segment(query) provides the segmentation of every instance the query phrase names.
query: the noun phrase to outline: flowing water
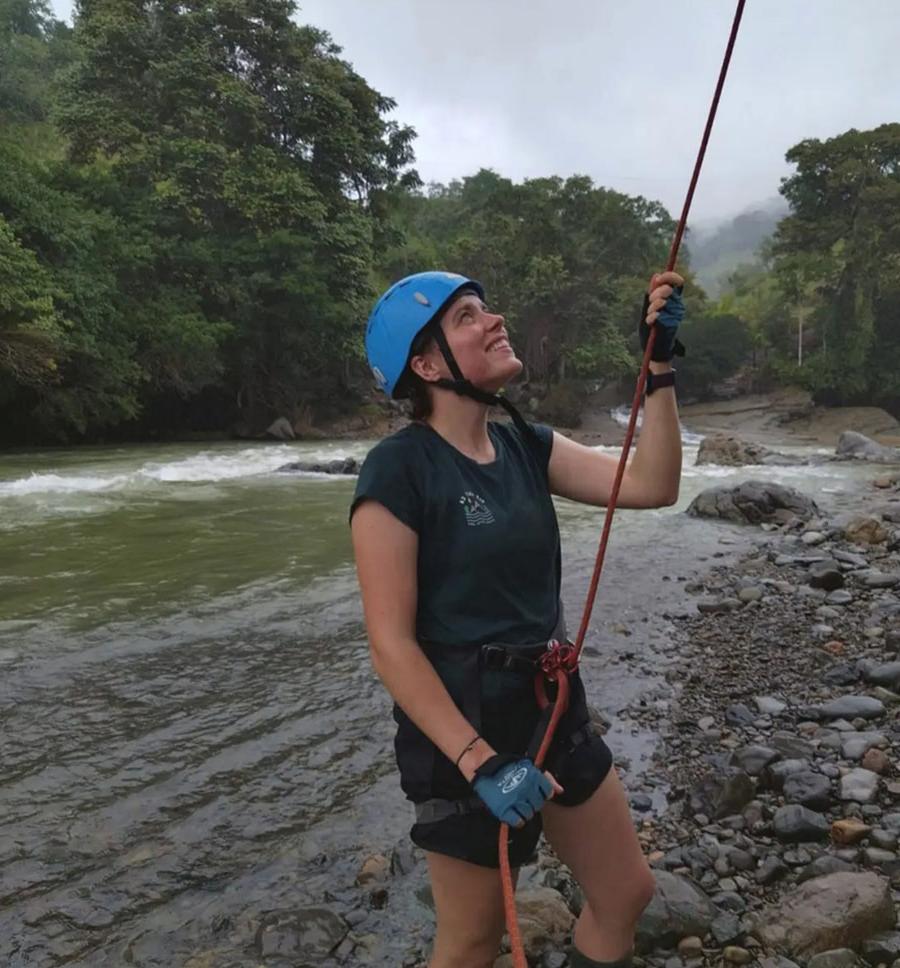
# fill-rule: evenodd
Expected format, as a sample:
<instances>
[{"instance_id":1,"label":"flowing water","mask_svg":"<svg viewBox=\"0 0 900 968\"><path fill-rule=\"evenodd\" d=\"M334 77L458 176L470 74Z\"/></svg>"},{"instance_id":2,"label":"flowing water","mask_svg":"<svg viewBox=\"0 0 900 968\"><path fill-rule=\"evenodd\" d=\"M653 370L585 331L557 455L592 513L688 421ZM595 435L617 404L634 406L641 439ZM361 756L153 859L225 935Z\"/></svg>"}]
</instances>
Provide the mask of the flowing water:
<instances>
[{"instance_id":1,"label":"flowing water","mask_svg":"<svg viewBox=\"0 0 900 968\"><path fill-rule=\"evenodd\" d=\"M325 908L349 919L360 945L343 963L399 966L433 930L421 862L404 846L411 816L393 775L390 704L369 665L346 524L353 478L275 472L289 461L364 455L372 441L330 443L137 446L12 454L0 457L0 966L44 968L61 965L217 968L308 963L266 955L259 928L275 912L308 912L299 930L320 931L315 912ZM664 616L691 608L681 585L724 545L745 546L755 532L701 522L679 513L703 486L756 476L791 484L824 502L850 492L865 472L843 464L751 469L693 468L696 439L689 436L681 499L674 509L619 513L583 667L591 698L615 722L607 740L638 777L655 740L615 714L642 696L652 701L661 676L669 628ZM571 624L576 624L593 560L603 512L561 501L558 506L564 549L564 595ZM362 860L373 853L393 854L396 878L377 904L353 883Z\"/></svg>"}]
</instances>

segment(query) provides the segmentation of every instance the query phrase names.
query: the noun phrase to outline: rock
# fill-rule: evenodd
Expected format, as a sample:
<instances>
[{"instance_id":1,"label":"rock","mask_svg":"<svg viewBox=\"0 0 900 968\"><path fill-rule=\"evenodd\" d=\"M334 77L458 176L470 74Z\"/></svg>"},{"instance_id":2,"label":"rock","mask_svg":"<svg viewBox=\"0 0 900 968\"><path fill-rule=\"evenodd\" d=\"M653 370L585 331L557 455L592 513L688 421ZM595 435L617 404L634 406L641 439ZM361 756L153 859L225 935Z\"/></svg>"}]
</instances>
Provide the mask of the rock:
<instances>
[{"instance_id":1,"label":"rock","mask_svg":"<svg viewBox=\"0 0 900 968\"><path fill-rule=\"evenodd\" d=\"M692 516L718 518L739 523L785 522L795 518L806 520L818 514L818 508L813 501L793 489L769 482L748 481L731 488L723 486L704 490L692 501L686 513Z\"/></svg>"},{"instance_id":2,"label":"rock","mask_svg":"<svg viewBox=\"0 0 900 968\"><path fill-rule=\"evenodd\" d=\"M388 859L382 855L374 855L367 858L363 863L357 875L356 883L361 886L386 881L390 873L390 863Z\"/></svg>"},{"instance_id":3,"label":"rock","mask_svg":"<svg viewBox=\"0 0 900 968\"><path fill-rule=\"evenodd\" d=\"M646 953L657 947L672 947L683 937L691 935L704 936L709 929L715 914L709 899L696 885L682 877L666 871L655 870L656 890L653 898L640 917L636 930L636 948L639 954Z\"/></svg>"},{"instance_id":4,"label":"rock","mask_svg":"<svg viewBox=\"0 0 900 968\"><path fill-rule=\"evenodd\" d=\"M685 959L689 960L702 957L703 953L703 939L693 934L678 941L677 949L680 956Z\"/></svg>"},{"instance_id":5,"label":"rock","mask_svg":"<svg viewBox=\"0 0 900 968\"><path fill-rule=\"evenodd\" d=\"M516 895L516 902L523 942L527 954L531 959L540 954L543 947L549 943L560 944L568 937L574 924L575 917L566 904L564 898L559 892L548 887L539 887L519 891Z\"/></svg>"},{"instance_id":6,"label":"rock","mask_svg":"<svg viewBox=\"0 0 900 968\"><path fill-rule=\"evenodd\" d=\"M880 932L863 942L861 950L863 956L870 964L875 965L882 963L892 963L900 957L900 934L893 932Z\"/></svg>"},{"instance_id":7,"label":"rock","mask_svg":"<svg viewBox=\"0 0 900 968\"><path fill-rule=\"evenodd\" d=\"M810 764L804 759L788 759L775 762L766 767L761 778L765 786L778 792L782 791L787 778L792 775L807 770Z\"/></svg>"},{"instance_id":8,"label":"rock","mask_svg":"<svg viewBox=\"0 0 900 968\"><path fill-rule=\"evenodd\" d=\"M265 431L266 435L275 439L286 441L295 439L295 435L293 427L290 422L284 417L278 417Z\"/></svg>"},{"instance_id":9,"label":"rock","mask_svg":"<svg viewBox=\"0 0 900 968\"><path fill-rule=\"evenodd\" d=\"M277 473L318 473L342 475L358 475L361 465L359 461L351 457L338 458L323 462L311 461L298 461L285 464L277 468Z\"/></svg>"},{"instance_id":10,"label":"rock","mask_svg":"<svg viewBox=\"0 0 900 968\"><path fill-rule=\"evenodd\" d=\"M844 759L857 760L861 759L870 748L888 743L885 737L882 733L869 731L865 732L852 731L843 734L841 738L841 751Z\"/></svg>"},{"instance_id":11,"label":"rock","mask_svg":"<svg viewBox=\"0 0 900 968\"><path fill-rule=\"evenodd\" d=\"M690 797L689 806L694 815L702 814L714 820L738 813L752 800L755 793L755 785L752 779L741 770L734 767L726 767L722 772L710 773L703 777L695 787Z\"/></svg>"},{"instance_id":12,"label":"rock","mask_svg":"<svg viewBox=\"0 0 900 968\"><path fill-rule=\"evenodd\" d=\"M804 710L804 714L816 719L858 718L869 719L878 718L884 714L885 708L881 701L868 696L853 695L838 698L817 706L810 707Z\"/></svg>"},{"instance_id":13,"label":"rock","mask_svg":"<svg viewBox=\"0 0 900 968\"><path fill-rule=\"evenodd\" d=\"M725 720L727 724L737 726L748 726L753 724L755 717L753 712L744 703L736 703L727 707L725 711Z\"/></svg>"},{"instance_id":14,"label":"rock","mask_svg":"<svg viewBox=\"0 0 900 968\"><path fill-rule=\"evenodd\" d=\"M757 586L746 586L739 589L737 598L742 602L747 603L759 601L763 598L763 590Z\"/></svg>"},{"instance_id":15,"label":"rock","mask_svg":"<svg viewBox=\"0 0 900 968\"><path fill-rule=\"evenodd\" d=\"M326 908L308 908L297 911L274 912L266 916L256 933L255 943L262 958L281 957L294 960L316 962L327 957L341 942L349 931L349 926L341 917Z\"/></svg>"},{"instance_id":16,"label":"rock","mask_svg":"<svg viewBox=\"0 0 900 968\"><path fill-rule=\"evenodd\" d=\"M882 663L869 667L863 669L863 677L866 681L892 689L897 689L900 685L900 661L895 660L887 663Z\"/></svg>"},{"instance_id":17,"label":"rock","mask_svg":"<svg viewBox=\"0 0 900 968\"><path fill-rule=\"evenodd\" d=\"M707 614L713 614L734 611L740 608L742 603L737 598L725 598L721 599L711 599L703 600L697 603L697 608L700 613Z\"/></svg>"},{"instance_id":18,"label":"rock","mask_svg":"<svg viewBox=\"0 0 900 968\"><path fill-rule=\"evenodd\" d=\"M781 807L776 811L773 822L775 833L779 840L785 843L807 842L818 840L826 836L829 831L829 824L824 816L797 804L790 804Z\"/></svg>"},{"instance_id":19,"label":"rock","mask_svg":"<svg viewBox=\"0 0 900 968\"><path fill-rule=\"evenodd\" d=\"M863 755L861 766L865 769L880 775L886 774L890 769L890 762L887 756L882 750L876 749L870 749Z\"/></svg>"},{"instance_id":20,"label":"rock","mask_svg":"<svg viewBox=\"0 0 900 968\"><path fill-rule=\"evenodd\" d=\"M891 930L895 924L896 918L888 881L873 872L835 873L809 880L777 900L775 904L760 913L754 923L753 934L766 946L796 957L809 957L817 953L841 947L855 947L878 932Z\"/></svg>"},{"instance_id":21,"label":"rock","mask_svg":"<svg viewBox=\"0 0 900 968\"><path fill-rule=\"evenodd\" d=\"M727 466L742 466L766 463L766 459L779 456L764 446L745 441L735 436L723 434L712 434L703 438L698 449L695 465L713 464Z\"/></svg>"},{"instance_id":22,"label":"rock","mask_svg":"<svg viewBox=\"0 0 900 968\"><path fill-rule=\"evenodd\" d=\"M855 818L843 818L833 822L831 828L831 836L834 843L840 845L854 845L869 835L872 827Z\"/></svg>"},{"instance_id":23,"label":"rock","mask_svg":"<svg viewBox=\"0 0 900 968\"><path fill-rule=\"evenodd\" d=\"M807 968L853 968L858 962L857 955L852 949L846 948L840 948L819 953L810 958L807 964Z\"/></svg>"},{"instance_id":24,"label":"rock","mask_svg":"<svg viewBox=\"0 0 900 968\"><path fill-rule=\"evenodd\" d=\"M882 572L874 569L856 572L856 577L866 588L875 589L894 588L900 581L900 575Z\"/></svg>"},{"instance_id":25,"label":"rock","mask_svg":"<svg viewBox=\"0 0 900 968\"><path fill-rule=\"evenodd\" d=\"M870 844L881 849L893 851L897 848L898 842L898 835L894 832L880 828L874 828L869 835Z\"/></svg>"},{"instance_id":26,"label":"rock","mask_svg":"<svg viewBox=\"0 0 900 968\"><path fill-rule=\"evenodd\" d=\"M844 529L844 535L848 541L857 544L875 545L887 541L889 533L880 520L872 516L862 516L851 521Z\"/></svg>"},{"instance_id":27,"label":"rock","mask_svg":"<svg viewBox=\"0 0 900 968\"><path fill-rule=\"evenodd\" d=\"M740 938L743 933L740 920L734 912L725 911L717 914L710 927L710 931L718 944L724 945Z\"/></svg>"},{"instance_id":28,"label":"rock","mask_svg":"<svg viewBox=\"0 0 900 968\"><path fill-rule=\"evenodd\" d=\"M769 744L787 759L811 759L815 752L815 748L810 742L787 731L776 731L768 740Z\"/></svg>"},{"instance_id":29,"label":"rock","mask_svg":"<svg viewBox=\"0 0 900 968\"><path fill-rule=\"evenodd\" d=\"M775 854L770 854L765 859L762 864L757 870L755 874L755 878L758 883L766 885L774 882L782 877L789 872L788 866Z\"/></svg>"},{"instance_id":30,"label":"rock","mask_svg":"<svg viewBox=\"0 0 900 968\"><path fill-rule=\"evenodd\" d=\"M844 431L839 438L836 450L836 456L845 459L854 459L875 462L900 462L900 450L884 446L860 433L853 431Z\"/></svg>"},{"instance_id":31,"label":"rock","mask_svg":"<svg viewBox=\"0 0 900 968\"><path fill-rule=\"evenodd\" d=\"M824 601L830 605L836 605L843 606L851 604L853 600L852 594L845 589L837 589L828 593Z\"/></svg>"},{"instance_id":32,"label":"rock","mask_svg":"<svg viewBox=\"0 0 900 968\"><path fill-rule=\"evenodd\" d=\"M767 696L759 696L755 698L755 702L760 713L768 715L777 716L787 709L787 704L773 697Z\"/></svg>"},{"instance_id":33,"label":"rock","mask_svg":"<svg viewBox=\"0 0 900 968\"><path fill-rule=\"evenodd\" d=\"M727 962L732 964L743 965L748 964L752 959L751 953L744 948L736 946L726 946L723 952L723 959Z\"/></svg>"},{"instance_id":34,"label":"rock","mask_svg":"<svg viewBox=\"0 0 900 968\"><path fill-rule=\"evenodd\" d=\"M856 868L852 863L832 855L825 854L817 858L800 871L797 877L799 884L811 879L835 873L842 873L855 872Z\"/></svg>"},{"instance_id":35,"label":"rock","mask_svg":"<svg viewBox=\"0 0 900 968\"><path fill-rule=\"evenodd\" d=\"M757 745L750 745L734 751L731 757L731 764L739 768L751 776L757 776L771 763L779 758L780 754L775 750L768 747Z\"/></svg>"},{"instance_id":36,"label":"rock","mask_svg":"<svg viewBox=\"0 0 900 968\"><path fill-rule=\"evenodd\" d=\"M878 774L866 769L856 768L851 770L840 779L840 799L863 803L869 803L876 797L879 779Z\"/></svg>"},{"instance_id":37,"label":"rock","mask_svg":"<svg viewBox=\"0 0 900 968\"><path fill-rule=\"evenodd\" d=\"M843 587L845 581L844 576L837 562L830 560L813 563L809 569L809 583L811 587L824 589L829 592Z\"/></svg>"},{"instance_id":38,"label":"rock","mask_svg":"<svg viewBox=\"0 0 900 968\"><path fill-rule=\"evenodd\" d=\"M808 771L803 771L792 774L785 779L783 790L785 798L788 803L797 803L815 810L827 810L831 802L831 784L828 778L819 773Z\"/></svg>"},{"instance_id":39,"label":"rock","mask_svg":"<svg viewBox=\"0 0 900 968\"><path fill-rule=\"evenodd\" d=\"M801 541L808 546L816 546L822 543L826 540L826 536L824 533L817 531L806 531L801 536Z\"/></svg>"}]
</instances>

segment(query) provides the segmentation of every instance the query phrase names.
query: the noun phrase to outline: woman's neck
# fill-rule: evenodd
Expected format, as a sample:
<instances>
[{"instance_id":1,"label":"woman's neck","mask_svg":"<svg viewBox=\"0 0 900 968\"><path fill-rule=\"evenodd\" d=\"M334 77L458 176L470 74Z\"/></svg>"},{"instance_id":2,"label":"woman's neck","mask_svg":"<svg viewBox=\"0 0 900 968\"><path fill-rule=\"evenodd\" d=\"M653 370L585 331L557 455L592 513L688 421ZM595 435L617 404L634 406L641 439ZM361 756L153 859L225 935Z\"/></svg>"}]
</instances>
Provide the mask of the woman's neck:
<instances>
[{"instance_id":1,"label":"woman's neck","mask_svg":"<svg viewBox=\"0 0 900 968\"><path fill-rule=\"evenodd\" d=\"M426 419L426 423L442 437L465 455L478 462L485 463L493 461L496 456L494 446L488 433L488 407L476 401L455 395L446 397L442 394L435 396L432 412Z\"/></svg>"}]
</instances>

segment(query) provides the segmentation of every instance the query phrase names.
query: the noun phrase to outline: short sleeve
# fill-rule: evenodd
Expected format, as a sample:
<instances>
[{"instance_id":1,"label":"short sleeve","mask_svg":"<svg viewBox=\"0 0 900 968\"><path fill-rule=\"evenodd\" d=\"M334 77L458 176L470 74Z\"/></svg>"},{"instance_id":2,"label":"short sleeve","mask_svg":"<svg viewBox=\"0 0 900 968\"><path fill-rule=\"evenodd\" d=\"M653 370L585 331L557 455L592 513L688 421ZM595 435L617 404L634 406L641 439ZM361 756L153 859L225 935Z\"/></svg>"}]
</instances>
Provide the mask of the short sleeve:
<instances>
[{"instance_id":1,"label":"short sleeve","mask_svg":"<svg viewBox=\"0 0 900 968\"><path fill-rule=\"evenodd\" d=\"M414 456L410 448L397 438L385 438L366 457L361 468L349 514L351 520L356 509L366 500L374 500L381 504L399 520L418 533L421 529L423 506L421 491L416 479Z\"/></svg>"},{"instance_id":2,"label":"short sleeve","mask_svg":"<svg viewBox=\"0 0 900 968\"><path fill-rule=\"evenodd\" d=\"M549 464L552 452L554 435L553 428L545 424L530 423L530 426L534 433L536 442L535 451L542 469L547 476L549 473Z\"/></svg>"}]
</instances>

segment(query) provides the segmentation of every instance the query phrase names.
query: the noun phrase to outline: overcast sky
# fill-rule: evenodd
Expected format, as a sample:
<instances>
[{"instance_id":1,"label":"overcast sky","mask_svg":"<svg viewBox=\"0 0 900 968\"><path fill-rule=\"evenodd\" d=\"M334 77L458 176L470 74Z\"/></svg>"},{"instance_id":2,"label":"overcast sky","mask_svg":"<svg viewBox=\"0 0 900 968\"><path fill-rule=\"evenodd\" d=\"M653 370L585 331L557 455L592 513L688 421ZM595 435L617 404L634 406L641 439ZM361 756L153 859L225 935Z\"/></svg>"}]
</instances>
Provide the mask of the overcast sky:
<instances>
[{"instance_id":1,"label":"overcast sky","mask_svg":"<svg viewBox=\"0 0 900 968\"><path fill-rule=\"evenodd\" d=\"M425 181L446 181L488 167L516 180L543 175L585 173L602 185L663 201L674 215L680 211L734 12L731 0L309 0L301 4L299 19L327 30L357 71L377 90L397 100L396 119L417 129L416 166ZM749 0L694 205L694 221L733 214L776 195L780 178L789 172L784 151L804 137L828 138L852 127L864 129L900 118L900 0ZM70 18L71 0L51 0L58 16Z\"/></svg>"}]
</instances>

